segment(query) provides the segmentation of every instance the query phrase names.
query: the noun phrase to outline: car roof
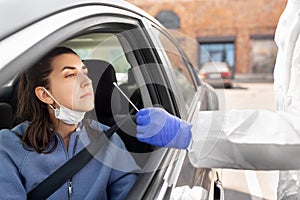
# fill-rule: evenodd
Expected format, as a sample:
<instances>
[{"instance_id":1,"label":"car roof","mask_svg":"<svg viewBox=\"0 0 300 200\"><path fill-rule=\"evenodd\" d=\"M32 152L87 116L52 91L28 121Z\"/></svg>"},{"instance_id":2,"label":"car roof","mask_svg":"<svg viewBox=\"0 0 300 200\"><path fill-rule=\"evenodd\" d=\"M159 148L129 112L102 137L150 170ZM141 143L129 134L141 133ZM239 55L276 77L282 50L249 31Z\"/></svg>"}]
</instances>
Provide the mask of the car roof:
<instances>
[{"instance_id":1,"label":"car roof","mask_svg":"<svg viewBox=\"0 0 300 200\"><path fill-rule=\"evenodd\" d=\"M23 28L52 14L56 13L76 7L88 5L107 5L128 10L137 14L148 18L157 23L155 19L145 12L132 4L122 0L53 0L49 1L33 0L29 0L22 2L18 0L11 0L7 1L3 0L0 0L0 20L0 27L2 27L0 30L0 40L5 38L17 31Z\"/></svg>"},{"instance_id":2,"label":"car roof","mask_svg":"<svg viewBox=\"0 0 300 200\"><path fill-rule=\"evenodd\" d=\"M200 73L204 73L217 72L223 72L230 71L230 70L227 63L225 62L207 62L209 63L205 63L201 66L200 71Z\"/></svg>"}]
</instances>

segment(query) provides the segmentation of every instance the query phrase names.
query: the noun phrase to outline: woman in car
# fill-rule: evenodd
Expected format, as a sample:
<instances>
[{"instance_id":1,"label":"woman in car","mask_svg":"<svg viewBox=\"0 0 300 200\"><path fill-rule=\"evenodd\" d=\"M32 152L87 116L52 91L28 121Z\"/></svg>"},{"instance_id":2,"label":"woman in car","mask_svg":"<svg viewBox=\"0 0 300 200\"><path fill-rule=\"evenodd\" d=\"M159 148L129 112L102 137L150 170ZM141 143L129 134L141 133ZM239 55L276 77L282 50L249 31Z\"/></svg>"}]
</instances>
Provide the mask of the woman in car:
<instances>
[{"instance_id":1,"label":"woman in car","mask_svg":"<svg viewBox=\"0 0 300 200\"><path fill-rule=\"evenodd\" d=\"M84 118L85 114L94 108L94 95L91 80L87 77L88 70L74 51L65 47L57 47L45 56L21 76L19 88L19 99L18 114L25 121L11 130L1 130L0 135L0 199L26 199L27 193L86 146L92 139L94 134L99 134L108 128L100 123ZM126 150L124 145L117 134L113 134L103 152L99 151L97 155L86 164L81 170L49 197L49 199L124 199L138 176L134 173L139 169L132 158ZM118 169L118 163L122 163L123 167Z\"/></svg>"}]
</instances>

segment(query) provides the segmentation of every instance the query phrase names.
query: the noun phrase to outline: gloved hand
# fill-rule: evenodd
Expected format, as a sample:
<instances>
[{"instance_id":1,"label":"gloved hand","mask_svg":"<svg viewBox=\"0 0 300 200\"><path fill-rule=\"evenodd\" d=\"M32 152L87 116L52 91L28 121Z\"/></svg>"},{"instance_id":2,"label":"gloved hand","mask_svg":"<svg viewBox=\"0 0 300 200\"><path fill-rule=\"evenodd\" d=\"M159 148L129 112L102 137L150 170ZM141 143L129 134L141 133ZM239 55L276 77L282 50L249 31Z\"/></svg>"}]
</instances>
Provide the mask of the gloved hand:
<instances>
[{"instance_id":1,"label":"gloved hand","mask_svg":"<svg viewBox=\"0 0 300 200\"><path fill-rule=\"evenodd\" d=\"M139 141L162 147L169 147L181 149L186 149L189 145L191 138L191 129L192 125L183 120L182 120L177 117L170 114L161 108L157 108L151 107L153 108L145 108L136 113L137 131L137 138Z\"/></svg>"}]
</instances>

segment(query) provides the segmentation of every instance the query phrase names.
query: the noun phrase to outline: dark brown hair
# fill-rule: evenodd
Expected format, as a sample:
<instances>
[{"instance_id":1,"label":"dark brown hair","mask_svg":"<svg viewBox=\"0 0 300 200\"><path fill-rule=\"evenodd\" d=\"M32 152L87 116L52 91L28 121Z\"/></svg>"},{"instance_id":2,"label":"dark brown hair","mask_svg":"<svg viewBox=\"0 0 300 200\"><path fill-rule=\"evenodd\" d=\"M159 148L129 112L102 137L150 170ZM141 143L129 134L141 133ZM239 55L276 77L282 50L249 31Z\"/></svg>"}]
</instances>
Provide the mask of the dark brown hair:
<instances>
[{"instance_id":1,"label":"dark brown hair","mask_svg":"<svg viewBox=\"0 0 300 200\"><path fill-rule=\"evenodd\" d=\"M56 47L50 52L46 55L38 62L22 74L20 79L18 95L18 117L23 120L27 120L30 121L29 126L25 132L22 137L22 141L25 148L29 149L33 149L39 153L49 153L53 151L56 147L58 142L56 137L54 137L55 133L55 128L53 123L50 119L50 116L48 110L48 105L44 103L37 98L35 94L35 87L42 86L48 89L49 83L49 76L53 69L52 64L53 59L58 56L62 54L73 54L77 55L72 49L65 47ZM51 140L55 140L53 145L50 149L48 146Z\"/></svg>"}]
</instances>

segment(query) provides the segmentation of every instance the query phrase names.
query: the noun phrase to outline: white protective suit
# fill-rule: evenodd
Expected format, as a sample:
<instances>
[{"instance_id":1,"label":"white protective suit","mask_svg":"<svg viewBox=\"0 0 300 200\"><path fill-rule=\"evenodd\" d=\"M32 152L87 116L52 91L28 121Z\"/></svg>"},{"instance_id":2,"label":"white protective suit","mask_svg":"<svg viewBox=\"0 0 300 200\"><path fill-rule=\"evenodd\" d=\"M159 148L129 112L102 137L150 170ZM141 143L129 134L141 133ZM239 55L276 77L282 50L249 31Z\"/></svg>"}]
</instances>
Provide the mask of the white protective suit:
<instances>
[{"instance_id":1,"label":"white protective suit","mask_svg":"<svg viewBox=\"0 0 300 200\"><path fill-rule=\"evenodd\" d=\"M279 20L275 36L275 41L278 47L278 51L274 74L274 88L276 101L277 111L273 112L265 110L246 110L216 111L198 112L192 123L193 140L189 148L189 157L192 164L197 167L224 168L249 169L258 170L300 170L300 61L300 0L289 0L286 7ZM284 199L288 196L293 195L293 199L300 199L300 173L297 171L281 171L279 181L277 199Z\"/></svg>"}]
</instances>

